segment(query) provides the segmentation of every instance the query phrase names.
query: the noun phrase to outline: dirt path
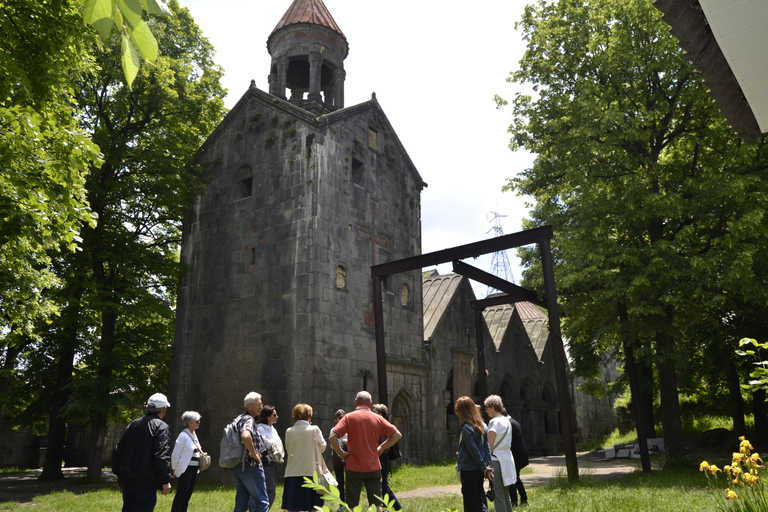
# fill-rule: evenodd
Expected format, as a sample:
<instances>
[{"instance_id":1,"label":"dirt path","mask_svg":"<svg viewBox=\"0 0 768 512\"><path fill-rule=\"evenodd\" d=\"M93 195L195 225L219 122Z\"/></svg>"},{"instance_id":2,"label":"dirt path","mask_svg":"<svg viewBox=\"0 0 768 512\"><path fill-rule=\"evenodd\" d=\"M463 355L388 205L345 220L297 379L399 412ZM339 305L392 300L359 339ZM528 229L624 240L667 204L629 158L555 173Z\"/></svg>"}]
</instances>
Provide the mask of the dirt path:
<instances>
[{"instance_id":1,"label":"dirt path","mask_svg":"<svg viewBox=\"0 0 768 512\"><path fill-rule=\"evenodd\" d=\"M600 479L617 478L621 477L641 469L640 459L600 459L593 453L584 453L578 455L579 477L588 477ZM545 457L532 458L528 467L534 472L520 477L527 488L544 485L560 477L565 478L567 474L564 456L549 456ZM398 498L421 497L432 497L444 494L462 494L458 482L454 485L415 489L407 491L396 492Z\"/></svg>"}]
</instances>

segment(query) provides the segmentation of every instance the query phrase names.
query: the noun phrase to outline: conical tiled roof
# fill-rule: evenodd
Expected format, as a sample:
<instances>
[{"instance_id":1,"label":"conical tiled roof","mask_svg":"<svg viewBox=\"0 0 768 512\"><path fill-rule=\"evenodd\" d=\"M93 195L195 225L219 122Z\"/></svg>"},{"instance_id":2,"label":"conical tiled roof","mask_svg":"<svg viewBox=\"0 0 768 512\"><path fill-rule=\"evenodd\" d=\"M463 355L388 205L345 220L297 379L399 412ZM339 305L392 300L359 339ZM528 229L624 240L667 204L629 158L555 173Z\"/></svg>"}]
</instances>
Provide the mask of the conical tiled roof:
<instances>
[{"instance_id":1,"label":"conical tiled roof","mask_svg":"<svg viewBox=\"0 0 768 512\"><path fill-rule=\"evenodd\" d=\"M294 1L284 15L273 31L272 34L281 29L290 25L303 23L319 25L326 27L336 32L346 39L346 37L338 26L328 10L321 0L294 0Z\"/></svg>"}]
</instances>

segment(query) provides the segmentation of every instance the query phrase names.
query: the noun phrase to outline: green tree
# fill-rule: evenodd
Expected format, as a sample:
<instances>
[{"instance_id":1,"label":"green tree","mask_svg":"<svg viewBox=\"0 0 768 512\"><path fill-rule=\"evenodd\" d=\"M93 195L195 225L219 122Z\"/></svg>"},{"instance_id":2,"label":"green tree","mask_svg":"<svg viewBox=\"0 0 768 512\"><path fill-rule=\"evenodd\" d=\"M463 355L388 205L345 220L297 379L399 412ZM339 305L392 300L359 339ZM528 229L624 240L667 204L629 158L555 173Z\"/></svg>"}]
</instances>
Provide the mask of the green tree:
<instances>
[{"instance_id":1,"label":"green tree","mask_svg":"<svg viewBox=\"0 0 768 512\"><path fill-rule=\"evenodd\" d=\"M44 290L57 286L59 281L51 268L51 255L62 249L70 251L76 247L83 224L95 225L95 217L88 207L84 185L87 172L100 164L99 149L78 125L73 92L69 81L72 73L81 73L93 65L84 37L79 5L68 0L10 0L0 3L0 166L0 362L0 429L8 410L4 395L13 378L21 356L34 342L34 324L57 313L57 305L46 297Z\"/></svg>"},{"instance_id":2,"label":"green tree","mask_svg":"<svg viewBox=\"0 0 768 512\"><path fill-rule=\"evenodd\" d=\"M556 278L560 289L566 334L579 365L595 355L624 354L626 366L634 359L655 365L662 405L661 413L668 458L684 455L677 371L695 345L691 337L691 319L723 310L729 293L744 295L755 269L755 250L744 243L752 236L765 247L765 229L747 236L746 227L764 223L765 154L762 143L756 147L746 145L729 130L656 9L646 0L597 0L588 4L562 0L527 6L520 25L528 48L510 82L533 84L534 95L517 94L514 99L511 149L525 148L537 155L533 166L509 181L506 188L533 196L536 201L528 227L550 223L555 229ZM535 266L535 254L522 250L526 266ZM639 388L632 388L634 404L643 402Z\"/></svg>"},{"instance_id":3,"label":"green tree","mask_svg":"<svg viewBox=\"0 0 768 512\"><path fill-rule=\"evenodd\" d=\"M36 379L46 384L33 407L37 414L49 410L49 452L44 469L45 477L59 477L65 426L73 422L90 424L88 479L100 480L106 426L109 420L125 419L125 411L134 411L150 392L165 389L168 384L176 288L180 267L178 260L181 219L198 192L192 184L200 181L200 171L190 163L193 155L224 115L221 69L212 61L214 51L188 12L175 2L168 3L175 16L154 18L148 22L159 43L160 57L142 66L131 88L124 85L119 48L123 35L113 35L108 48L92 47L98 67L72 77L82 126L103 150L103 165L91 168L85 184L88 202L100 222L82 231L82 251L64 255L53 262L64 285L49 293L64 313L39 335L42 341L29 351L25 366L31 371L15 382L21 386ZM32 369L46 372L45 377L31 375Z\"/></svg>"},{"instance_id":4,"label":"green tree","mask_svg":"<svg viewBox=\"0 0 768 512\"><path fill-rule=\"evenodd\" d=\"M80 105L85 113L84 123L104 152L104 165L93 169L86 186L91 207L101 216L98 226L83 233L83 252L74 256L74 266L88 272L91 283L89 302L99 318L96 340L87 348L70 405L73 411L87 412L92 421L88 477L93 480L100 477L103 442L108 419L117 417L126 403L111 398L115 392L135 389L143 400L150 386L167 387L172 338L181 220L197 193L191 185L201 178L191 163L192 156L224 116L222 70L212 62L214 49L201 33L188 11L171 2L175 16L157 18L151 22L159 43L161 57L143 67L130 89L121 85L121 75L114 51L97 54L102 71L87 75L79 87Z\"/></svg>"}]
</instances>

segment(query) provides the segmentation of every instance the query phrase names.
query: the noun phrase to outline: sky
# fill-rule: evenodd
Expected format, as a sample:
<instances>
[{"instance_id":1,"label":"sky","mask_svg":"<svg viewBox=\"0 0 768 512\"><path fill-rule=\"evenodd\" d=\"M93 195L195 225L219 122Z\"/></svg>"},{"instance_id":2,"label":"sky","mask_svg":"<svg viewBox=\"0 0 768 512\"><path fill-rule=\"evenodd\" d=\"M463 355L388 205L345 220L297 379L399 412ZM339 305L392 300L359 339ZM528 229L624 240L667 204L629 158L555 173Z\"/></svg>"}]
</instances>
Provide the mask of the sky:
<instances>
[{"instance_id":1,"label":"sky","mask_svg":"<svg viewBox=\"0 0 768 512\"><path fill-rule=\"evenodd\" d=\"M526 2L519 0L484 0L476 2L453 2L422 0L374 2L366 0L323 0L348 42L350 50L345 62L345 106L351 106L369 100L373 92L427 187L422 192L422 254L494 237L493 211L498 213L504 235L520 231L522 219L527 216L526 203L532 199L501 191L507 179L532 165L533 156L523 151L511 152L507 130L512 120L511 107L497 109L493 100L495 93L510 101L524 87L506 81L522 56L526 46L515 26ZM225 70L223 85L230 91L224 102L230 109L246 91L253 78L260 89L267 90L270 59L265 42L293 0L178 0L188 10L216 50L215 62ZM522 272L514 249L507 252L516 284L520 282ZM464 262L491 272L491 254ZM485 297L487 286L473 282L477 298ZM436 267L441 274L451 273L450 263Z\"/></svg>"}]
</instances>

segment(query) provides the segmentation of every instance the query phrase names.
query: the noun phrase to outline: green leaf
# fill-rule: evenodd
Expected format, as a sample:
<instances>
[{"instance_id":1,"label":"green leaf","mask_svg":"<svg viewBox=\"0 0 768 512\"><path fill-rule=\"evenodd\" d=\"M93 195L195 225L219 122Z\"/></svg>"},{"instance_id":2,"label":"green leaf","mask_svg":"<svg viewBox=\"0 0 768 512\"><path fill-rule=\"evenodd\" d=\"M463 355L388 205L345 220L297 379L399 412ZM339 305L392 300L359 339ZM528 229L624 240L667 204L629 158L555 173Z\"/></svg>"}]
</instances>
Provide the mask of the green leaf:
<instances>
[{"instance_id":1,"label":"green leaf","mask_svg":"<svg viewBox=\"0 0 768 512\"><path fill-rule=\"evenodd\" d=\"M173 15L170 9L164 2L155 0L142 0L142 4L147 11L152 14L157 14L169 16Z\"/></svg>"},{"instance_id":2,"label":"green leaf","mask_svg":"<svg viewBox=\"0 0 768 512\"><path fill-rule=\"evenodd\" d=\"M105 42L108 40L112 27L112 14L114 11L114 0L86 0L83 9L83 19L86 25L92 25L97 31L102 41Z\"/></svg>"},{"instance_id":3,"label":"green leaf","mask_svg":"<svg viewBox=\"0 0 768 512\"><path fill-rule=\"evenodd\" d=\"M121 44L122 54L121 58L122 66L128 87L130 88L136 76L137 76L140 64L140 57L129 37L123 34Z\"/></svg>"},{"instance_id":4,"label":"green leaf","mask_svg":"<svg viewBox=\"0 0 768 512\"><path fill-rule=\"evenodd\" d=\"M115 0L116 3L130 29L135 29L142 21L142 7L139 0Z\"/></svg>"},{"instance_id":5,"label":"green leaf","mask_svg":"<svg viewBox=\"0 0 768 512\"><path fill-rule=\"evenodd\" d=\"M132 41L143 58L150 62L154 62L158 55L158 44L154 36L146 23L142 22L131 32Z\"/></svg>"}]
</instances>

